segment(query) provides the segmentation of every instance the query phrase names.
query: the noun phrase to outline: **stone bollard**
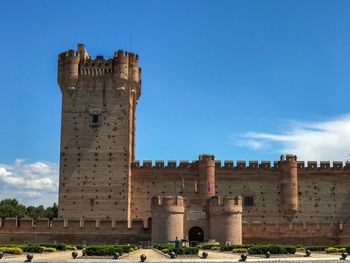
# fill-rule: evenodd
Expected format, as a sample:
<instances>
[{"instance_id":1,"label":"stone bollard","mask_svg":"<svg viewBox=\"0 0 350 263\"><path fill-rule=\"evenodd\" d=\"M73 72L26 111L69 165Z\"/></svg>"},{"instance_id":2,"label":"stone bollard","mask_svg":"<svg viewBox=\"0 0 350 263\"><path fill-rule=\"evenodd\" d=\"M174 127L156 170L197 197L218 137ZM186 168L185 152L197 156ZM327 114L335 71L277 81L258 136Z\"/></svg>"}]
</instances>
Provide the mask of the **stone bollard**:
<instances>
[{"instance_id":1,"label":"stone bollard","mask_svg":"<svg viewBox=\"0 0 350 263\"><path fill-rule=\"evenodd\" d=\"M205 250L202 254L202 258L204 258L204 259L208 257L208 252L205 252Z\"/></svg>"},{"instance_id":2,"label":"stone bollard","mask_svg":"<svg viewBox=\"0 0 350 263\"><path fill-rule=\"evenodd\" d=\"M0 253L0 259L2 259L4 254L1 250Z\"/></svg>"},{"instance_id":3,"label":"stone bollard","mask_svg":"<svg viewBox=\"0 0 350 263\"><path fill-rule=\"evenodd\" d=\"M271 254L268 250L265 255L266 258L270 258Z\"/></svg>"},{"instance_id":4,"label":"stone bollard","mask_svg":"<svg viewBox=\"0 0 350 263\"><path fill-rule=\"evenodd\" d=\"M75 259L77 258L78 254L78 253L74 251L73 253L72 251L72 258Z\"/></svg>"},{"instance_id":5,"label":"stone bollard","mask_svg":"<svg viewBox=\"0 0 350 263\"><path fill-rule=\"evenodd\" d=\"M27 258L26 262L31 262L33 258L33 254L27 254L26 257Z\"/></svg>"},{"instance_id":6,"label":"stone bollard","mask_svg":"<svg viewBox=\"0 0 350 263\"><path fill-rule=\"evenodd\" d=\"M311 252L310 250L307 250L305 251L306 257L310 257L312 253Z\"/></svg>"},{"instance_id":7,"label":"stone bollard","mask_svg":"<svg viewBox=\"0 0 350 263\"><path fill-rule=\"evenodd\" d=\"M240 259L239 261L244 262L246 261L248 256L246 255L248 254L243 254L245 253L241 254Z\"/></svg>"},{"instance_id":8,"label":"stone bollard","mask_svg":"<svg viewBox=\"0 0 350 263\"><path fill-rule=\"evenodd\" d=\"M147 259L147 256L144 254L143 253L140 257L140 261L143 262Z\"/></svg>"},{"instance_id":9,"label":"stone bollard","mask_svg":"<svg viewBox=\"0 0 350 263\"><path fill-rule=\"evenodd\" d=\"M170 258L174 259L175 257L176 259L176 255L175 252L170 252L169 254Z\"/></svg>"},{"instance_id":10,"label":"stone bollard","mask_svg":"<svg viewBox=\"0 0 350 263\"><path fill-rule=\"evenodd\" d=\"M346 260L346 259L348 255L348 253L344 252L340 254L342 255L341 256L340 260Z\"/></svg>"},{"instance_id":11,"label":"stone bollard","mask_svg":"<svg viewBox=\"0 0 350 263\"><path fill-rule=\"evenodd\" d=\"M118 252L114 252L113 255L114 260L115 259L119 259L120 255Z\"/></svg>"}]
</instances>

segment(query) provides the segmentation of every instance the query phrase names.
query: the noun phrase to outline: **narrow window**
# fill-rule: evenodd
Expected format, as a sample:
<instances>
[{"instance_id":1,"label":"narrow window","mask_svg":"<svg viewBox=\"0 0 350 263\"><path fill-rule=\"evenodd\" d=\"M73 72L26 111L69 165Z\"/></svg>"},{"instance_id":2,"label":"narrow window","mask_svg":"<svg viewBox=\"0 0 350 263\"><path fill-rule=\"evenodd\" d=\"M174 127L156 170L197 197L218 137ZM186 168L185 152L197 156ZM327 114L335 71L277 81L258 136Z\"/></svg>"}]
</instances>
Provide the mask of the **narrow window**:
<instances>
[{"instance_id":1,"label":"narrow window","mask_svg":"<svg viewBox=\"0 0 350 263\"><path fill-rule=\"evenodd\" d=\"M244 206L253 206L254 202L253 197L249 196L245 196L244 199Z\"/></svg>"},{"instance_id":2,"label":"narrow window","mask_svg":"<svg viewBox=\"0 0 350 263\"><path fill-rule=\"evenodd\" d=\"M90 125L95 126L101 125L100 124L100 115L98 114L90 114Z\"/></svg>"}]
</instances>

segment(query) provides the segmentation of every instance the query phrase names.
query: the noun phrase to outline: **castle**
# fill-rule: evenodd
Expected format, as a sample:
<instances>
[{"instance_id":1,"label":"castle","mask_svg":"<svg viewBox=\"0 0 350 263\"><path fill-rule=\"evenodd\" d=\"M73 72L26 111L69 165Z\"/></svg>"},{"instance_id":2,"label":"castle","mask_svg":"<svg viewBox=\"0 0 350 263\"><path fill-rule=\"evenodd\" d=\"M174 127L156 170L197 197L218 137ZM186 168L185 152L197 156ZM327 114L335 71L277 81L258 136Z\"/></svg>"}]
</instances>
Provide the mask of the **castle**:
<instances>
[{"instance_id":1,"label":"castle","mask_svg":"<svg viewBox=\"0 0 350 263\"><path fill-rule=\"evenodd\" d=\"M0 221L0 242L10 237L12 241L44 240L83 243L107 243L144 241L161 242L173 241L177 238L197 242L213 241L233 244L254 243L307 244L329 244L350 243L350 203L349 198L350 162L309 161L306 165L294 155L281 156L272 166L270 161L235 161L220 161L210 154L201 154L195 161L146 161L140 162L135 160L136 107L141 95L141 72L138 55L121 51L115 52L113 58L107 59L101 56L92 59L83 45L79 43L77 51L71 50L61 53L58 58L58 81L62 94L62 116L59 191L59 220L25 220L7 219Z\"/></svg>"}]
</instances>

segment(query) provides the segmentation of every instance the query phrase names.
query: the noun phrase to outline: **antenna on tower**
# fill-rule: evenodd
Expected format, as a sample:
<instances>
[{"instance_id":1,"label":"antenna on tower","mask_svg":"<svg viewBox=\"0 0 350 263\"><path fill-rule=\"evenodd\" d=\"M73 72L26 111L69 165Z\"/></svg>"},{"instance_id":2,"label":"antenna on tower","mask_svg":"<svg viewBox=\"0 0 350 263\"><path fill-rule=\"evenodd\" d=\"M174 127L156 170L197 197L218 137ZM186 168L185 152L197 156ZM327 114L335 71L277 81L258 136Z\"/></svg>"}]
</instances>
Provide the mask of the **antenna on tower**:
<instances>
[{"instance_id":1,"label":"antenna on tower","mask_svg":"<svg viewBox=\"0 0 350 263\"><path fill-rule=\"evenodd\" d=\"M132 49L132 35L130 32L129 37L129 50L131 53Z\"/></svg>"}]
</instances>

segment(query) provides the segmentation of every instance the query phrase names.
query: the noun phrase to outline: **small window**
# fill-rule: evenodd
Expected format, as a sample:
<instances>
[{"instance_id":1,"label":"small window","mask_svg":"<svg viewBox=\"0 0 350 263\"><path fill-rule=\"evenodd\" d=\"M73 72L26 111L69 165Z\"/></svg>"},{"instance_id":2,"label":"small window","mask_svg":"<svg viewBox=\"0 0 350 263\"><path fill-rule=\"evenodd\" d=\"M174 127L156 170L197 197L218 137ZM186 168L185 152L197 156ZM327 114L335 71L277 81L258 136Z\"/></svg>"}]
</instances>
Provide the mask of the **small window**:
<instances>
[{"instance_id":1,"label":"small window","mask_svg":"<svg viewBox=\"0 0 350 263\"><path fill-rule=\"evenodd\" d=\"M101 125L100 124L100 115L98 114L90 114L90 125L95 126Z\"/></svg>"},{"instance_id":2,"label":"small window","mask_svg":"<svg viewBox=\"0 0 350 263\"><path fill-rule=\"evenodd\" d=\"M254 202L253 197L249 196L245 196L244 199L244 206L253 206Z\"/></svg>"}]
</instances>

